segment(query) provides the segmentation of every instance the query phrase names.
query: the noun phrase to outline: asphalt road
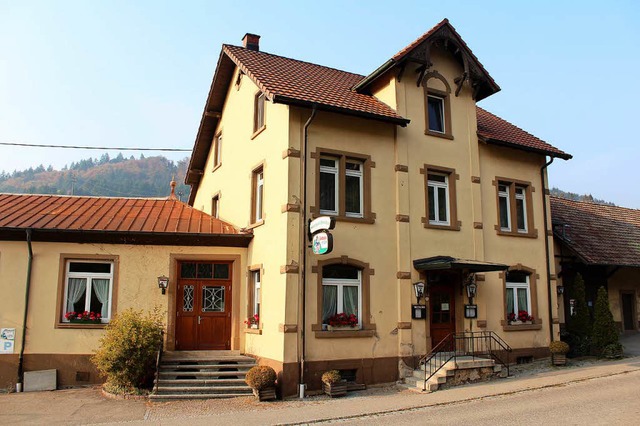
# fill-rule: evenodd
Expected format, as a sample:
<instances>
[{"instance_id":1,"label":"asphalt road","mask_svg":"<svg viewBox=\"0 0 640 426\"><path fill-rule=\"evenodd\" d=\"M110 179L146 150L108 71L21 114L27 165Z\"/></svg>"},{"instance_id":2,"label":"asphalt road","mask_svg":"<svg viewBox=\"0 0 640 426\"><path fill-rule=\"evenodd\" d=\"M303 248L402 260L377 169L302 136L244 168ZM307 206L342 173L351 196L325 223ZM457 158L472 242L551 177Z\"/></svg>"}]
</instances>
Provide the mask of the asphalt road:
<instances>
[{"instance_id":1,"label":"asphalt road","mask_svg":"<svg viewBox=\"0 0 640 426\"><path fill-rule=\"evenodd\" d=\"M335 423L354 425L424 425L428 424L447 425L557 425L640 425L640 370L629 373L540 389L492 397L476 400L415 409L380 415L374 415L343 420Z\"/></svg>"}]
</instances>

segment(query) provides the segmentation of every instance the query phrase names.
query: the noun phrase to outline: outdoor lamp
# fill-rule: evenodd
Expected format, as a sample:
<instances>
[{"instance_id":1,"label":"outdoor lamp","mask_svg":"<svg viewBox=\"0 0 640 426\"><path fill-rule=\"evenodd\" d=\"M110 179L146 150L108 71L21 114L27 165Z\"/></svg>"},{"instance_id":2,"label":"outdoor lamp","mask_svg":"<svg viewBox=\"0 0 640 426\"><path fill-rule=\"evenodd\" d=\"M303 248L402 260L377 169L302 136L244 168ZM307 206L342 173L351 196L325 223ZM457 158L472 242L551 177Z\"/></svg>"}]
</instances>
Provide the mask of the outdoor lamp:
<instances>
[{"instance_id":1,"label":"outdoor lamp","mask_svg":"<svg viewBox=\"0 0 640 426\"><path fill-rule=\"evenodd\" d=\"M564 286L557 286L557 294L559 295L563 295L564 291Z\"/></svg>"},{"instance_id":2,"label":"outdoor lamp","mask_svg":"<svg viewBox=\"0 0 640 426\"><path fill-rule=\"evenodd\" d=\"M420 281L413 284L414 289L417 300L418 304L423 297L425 287L425 283Z\"/></svg>"},{"instance_id":3,"label":"outdoor lamp","mask_svg":"<svg viewBox=\"0 0 640 426\"><path fill-rule=\"evenodd\" d=\"M468 298L470 299L476 296L477 292L477 284L476 284L474 279L470 278L466 288Z\"/></svg>"},{"instance_id":4,"label":"outdoor lamp","mask_svg":"<svg viewBox=\"0 0 640 426\"><path fill-rule=\"evenodd\" d=\"M158 287L162 290L162 294L164 295L168 286L169 282L169 278L163 275L163 276L158 277Z\"/></svg>"}]
</instances>

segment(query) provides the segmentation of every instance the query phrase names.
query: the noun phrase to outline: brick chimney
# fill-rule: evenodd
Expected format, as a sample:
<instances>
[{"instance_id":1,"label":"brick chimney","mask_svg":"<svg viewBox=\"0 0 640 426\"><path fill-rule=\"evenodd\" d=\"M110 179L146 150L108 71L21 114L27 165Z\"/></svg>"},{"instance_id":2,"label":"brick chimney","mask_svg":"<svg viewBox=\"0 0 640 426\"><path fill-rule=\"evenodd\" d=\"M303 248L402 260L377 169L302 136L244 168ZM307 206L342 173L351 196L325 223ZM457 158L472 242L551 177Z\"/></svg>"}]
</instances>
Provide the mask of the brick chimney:
<instances>
[{"instance_id":1,"label":"brick chimney","mask_svg":"<svg viewBox=\"0 0 640 426\"><path fill-rule=\"evenodd\" d=\"M259 51L259 42L260 36L255 34L247 33L246 33L242 40L243 42L243 47L250 50Z\"/></svg>"}]
</instances>

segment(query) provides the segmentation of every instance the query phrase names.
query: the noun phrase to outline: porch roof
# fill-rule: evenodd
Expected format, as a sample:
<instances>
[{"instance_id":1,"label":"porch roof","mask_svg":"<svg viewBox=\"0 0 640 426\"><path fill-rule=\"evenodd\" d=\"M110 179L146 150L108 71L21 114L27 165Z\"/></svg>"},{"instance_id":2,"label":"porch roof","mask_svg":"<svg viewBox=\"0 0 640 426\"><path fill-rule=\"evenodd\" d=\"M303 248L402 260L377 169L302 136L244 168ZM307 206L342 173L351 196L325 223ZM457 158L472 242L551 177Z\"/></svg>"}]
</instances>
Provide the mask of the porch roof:
<instances>
[{"instance_id":1,"label":"porch roof","mask_svg":"<svg viewBox=\"0 0 640 426\"><path fill-rule=\"evenodd\" d=\"M428 258L413 260L414 268L420 271L447 270L462 270L466 269L470 272L479 272L502 271L508 269L508 265L482 261L461 259L448 256L436 256Z\"/></svg>"}]
</instances>

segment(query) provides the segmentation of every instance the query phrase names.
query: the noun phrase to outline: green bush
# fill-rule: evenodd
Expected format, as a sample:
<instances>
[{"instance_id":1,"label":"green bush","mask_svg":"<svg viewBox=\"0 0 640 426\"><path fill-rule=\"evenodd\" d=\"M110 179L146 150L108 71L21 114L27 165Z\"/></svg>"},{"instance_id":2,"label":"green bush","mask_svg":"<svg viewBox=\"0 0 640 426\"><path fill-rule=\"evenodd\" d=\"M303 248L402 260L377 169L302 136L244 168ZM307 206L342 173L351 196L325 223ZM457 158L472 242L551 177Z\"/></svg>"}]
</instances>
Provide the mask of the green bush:
<instances>
[{"instance_id":1,"label":"green bush","mask_svg":"<svg viewBox=\"0 0 640 426\"><path fill-rule=\"evenodd\" d=\"M594 349L598 355L602 355L603 350L610 345L619 343L619 337L618 330L613 319L613 316L610 309L608 295L606 290L604 287L600 287L598 291L595 308L593 329L591 341Z\"/></svg>"},{"instance_id":2,"label":"green bush","mask_svg":"<svg viewBox=\"0 0 640 426\"><path fill-rule=\"evenodd\" d=\"M247 373L245 379L246 383L253 389L259 390L263 390L275 386L276 381L277 377L275 370L271 367L262 365L263 366L255 366L250 369Z\"/></svg>"},{"instance_id":3,"label":"green bush","mask_svg":"<svg viewBox=\"0 0 640 426\"><path fill-rule=\"evenodd\" d=\"M617 343L612 343L604 347L601 354L603 357L610 358L621 358L623 354L623 346L619 342Z\"/></svg>"},{"instance_id":4,"label":"green bush","mask_svg":"<svg viewBox=\"0 0 640 426\"><path fill-rule=\"evenodd\" d=\"M579 356L589 355L590 351L591 321L588 307L586 303L585 286L582 276L578 273L575 278L573 284L572 298L575 300L574 313L571 317L567 325L567 330L571 336L571 346L574 355Z\"/></svg>"},{"instance_id":5,"label":"green bush","mask_svg":"<svg viewBox=\"0 0 640 426\"><path fill-rule=\"evenodd\" d=\"M322 382L329 385L334 384L340 382L342 378L340 372L337 370L331 370L324 373L323 372L322 378Z\"/></svg>"},{"instance_id":6,"label":"green bush","mask_svg":"<svg viewBox=\"0 0 640 426\"><path fill-rule=\"evenodd\" d=\"M106 388L113 389L122 389L122 393L137 393L139 389L151 387L155 370L155 365L158 348L162 341L162 316L157 308L152 312L145 313L131 309L128 309L116 315L105 329L105 334L100 340L100 347L91 358L97 368L107 379Z\"/></svg>"},{"instance_id":7,"label":"green bush","mask_svg":"<svg viewBox=\"0 0 640 426\"><path fill-rule=\"evenodd\" d=\"M565 354L569 352L570 348L570 347L566 342L560 341L554 341L549 344L549 349L552 354Z\"/></svg>"}]
</instances>

